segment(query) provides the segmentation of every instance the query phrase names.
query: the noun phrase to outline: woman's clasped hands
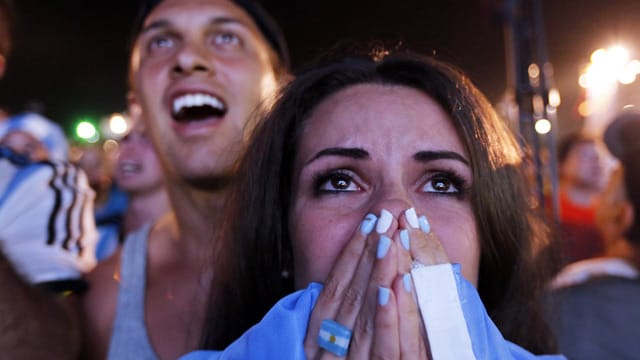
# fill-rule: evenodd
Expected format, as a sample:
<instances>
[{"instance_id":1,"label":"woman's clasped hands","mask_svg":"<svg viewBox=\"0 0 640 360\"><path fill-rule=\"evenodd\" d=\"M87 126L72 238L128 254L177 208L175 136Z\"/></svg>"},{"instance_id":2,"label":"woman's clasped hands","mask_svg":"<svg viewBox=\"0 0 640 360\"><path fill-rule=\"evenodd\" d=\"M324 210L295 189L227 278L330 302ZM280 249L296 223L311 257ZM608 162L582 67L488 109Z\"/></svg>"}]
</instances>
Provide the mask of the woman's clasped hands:
<instances>
[{"instance_id":1,"label":"woman's clasped hands","mask_svg":"<svg viewBox=\"0 0 640 360\"><path fill-rule=\"evenodd\" d=\"M429 265L445 264L450 262L443 246L431 228L426 216L417 214L413 207L395 215L384 209L378 215L368 214L356 230L336 261L325 283L311 316L304 344L309 359L346 357L356 359L382 358L387 359L416 358L429 359L429 347L417 304L411 270L412 264Z\"/></svg>"}]
</instances>

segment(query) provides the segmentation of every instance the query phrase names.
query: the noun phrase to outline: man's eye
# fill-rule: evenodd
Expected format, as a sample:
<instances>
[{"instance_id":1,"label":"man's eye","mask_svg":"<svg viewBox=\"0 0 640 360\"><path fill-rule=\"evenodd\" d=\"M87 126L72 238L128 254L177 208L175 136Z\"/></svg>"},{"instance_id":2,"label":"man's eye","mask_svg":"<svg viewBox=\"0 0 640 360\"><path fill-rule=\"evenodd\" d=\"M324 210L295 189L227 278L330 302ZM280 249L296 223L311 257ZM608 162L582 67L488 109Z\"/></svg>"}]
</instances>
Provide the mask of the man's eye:
<instances>
[{"instance_id":1,"label":"man's eye","mask_svg":"<svg viewBox=\"0 0 640 360\"><path fill-rule=\"evenodd\" d=\"M240 40L239 36L233 33L229 32L223 32L215 35L215 44L218 45L222 45L226 46L233 45L239 45L241 41Z\"/></svg>"},{"instance_id":2,"label":"man's eye","mask_svg":"<svg viewBox=\"0 0 640 360\"><path fill-rule=\"evenodd\" d=\"M175 46L175 40L170 37L164 36L160 36L152 39L149 44L149 48L152 49L160 49L171 48Z\"/></svg>"}]
</instances>

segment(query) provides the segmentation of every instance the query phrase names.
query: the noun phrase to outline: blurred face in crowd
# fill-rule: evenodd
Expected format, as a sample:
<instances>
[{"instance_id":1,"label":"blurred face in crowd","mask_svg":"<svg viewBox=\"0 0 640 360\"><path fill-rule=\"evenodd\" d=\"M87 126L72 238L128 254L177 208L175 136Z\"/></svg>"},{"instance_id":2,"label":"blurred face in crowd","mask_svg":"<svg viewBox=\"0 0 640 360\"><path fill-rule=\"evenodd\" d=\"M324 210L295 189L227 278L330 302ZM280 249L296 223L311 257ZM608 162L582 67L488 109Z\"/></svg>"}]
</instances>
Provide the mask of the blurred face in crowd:
<instances>
[{"instance_id":1,"label":"blurred face in crowd","mask_svg":"<svg viewBox=\"0 0 640 360\"><path fill-rule=\"evenodd\" d=\"M473 283L477 282L480 255L479 238L470 198L470 193L473 177L467 154L447 114L428 96L417 90L401 86L366 84L352 86L334 94L322 102L311 112L301 136L293 170L293 196L289 224L294 254L296 287L304 287L311 281L325 281L338 256L368 213L379 215L382 208L390 211L396 218L409 208L414 207L419 216L426 215L433 231L439 238L450 260L462 264L463 275Z\"/></svg>"},{"instance_id":2,"label":"blurred face in crowd","mask_svg":"<svg viewBox=\"0 0 640 360\"><path fill-rule=\"evenodd\" d=\"M108 190L111 184L111 179L113 167L113 164L107 155L103 151L101 145L89 145L82 148L81 156L80 156L76 164L86 173L90 186L97 192L103 192Z\"/></svg>"},{"instance_id":3,"label":"blurred face in crowd","mask_svg":"<svg viewBox=\"0 0 640 360\"><path fill-rule=\"evenodd\" d=\"M163 187L163 178L161 166L151 143L148 137L144 123L138 120L129 133L120 141L119 152L115 169L115 178L119 186L126 192L134 194L142 194L159 190Z\"/></svg>"},{"instance_id":4,"label":"blurred face in crowd","mask_svg":"<svg viewBox=\"0 0 640 360\"><path fill-rule=\"evenodd\" d=\"M228 0L164 0L149 14L138 37L132 60L135 96L140 104L148 124L149 135L156 146L160 158L170 175L196 182L227 175L243 146L243 129L256 108L276 87L276 79L272 63L272 51L250 16L244 10Z\"/></svg>"},{"instance_id":5,"label":"blurred face in crowd","mask_svg":"<svg viewBox=\"0 0 640 360\"><path fill-rule=\"evenodd\" d=\"M571 181L574 185L586 188L601 189L603 185L604 174L603 165L603 158L602 151L597 143L593 141L579 142L574 145L569 152L565 160L561 165L561 171L563 178Z\"/></svg>"},{"instance_id":6,"label":"blurred face in crowd","mask_svg":"<svg viewBox=\"0 0 640 360\"><path fill-rule=\"evenodd\" d=\"M624 235L624 234L632 224L633 220L633 214L632 206L627 198L624 179L624 171L622 167L618 167L611 174L598 203L596 214L596 225L605 242L605 246L610 245Z\"/></svg>"},{"instance_id":7,"label":"blurred face in crowd","mask_svg":"<svg viewBox=\"0 0 640 360\"><path fill-rule=\"evenodd\" d=\"M49 152L43 143L27 132L17 130L7 133L0 142L0 145L7 146L17 153L25 156L33 161L41 161L49 159Z\"/></svg>"}]
</instances>

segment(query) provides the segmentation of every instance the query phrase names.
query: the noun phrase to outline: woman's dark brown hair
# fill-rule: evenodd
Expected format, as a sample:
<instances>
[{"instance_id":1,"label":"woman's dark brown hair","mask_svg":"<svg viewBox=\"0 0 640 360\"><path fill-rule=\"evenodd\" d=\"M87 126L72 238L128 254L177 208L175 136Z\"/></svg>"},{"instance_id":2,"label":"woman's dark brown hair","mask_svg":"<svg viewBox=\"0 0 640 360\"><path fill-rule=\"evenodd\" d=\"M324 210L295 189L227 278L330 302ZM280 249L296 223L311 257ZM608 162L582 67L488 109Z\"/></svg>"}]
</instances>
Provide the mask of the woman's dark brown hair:
<instances>
[{"instance_id":1,"label":"woman's dark brown hair","mask_svg":"<svg viewBox=\"0 0 640 360\"><path fill-rule=\"evenodd\" d=\"M481 251L478 290L488 312L506 338L536 353L553 351L553 345L539 309L538 297L545 281L535 266L534 251L546 242L547 234L527 202L528 194L519 168L521 156L517 143L485 98L464 75L450 66L433 59L409 54L395 54L379 59L364 57L347 57L303 72L282 91L272 110L254 132L252 140L239 164L236 182L232 191L226 214L227 221L219 239L208 314L203 337L204 347L222 349L260 320L274 303L294 290L291 271L293 262L288 222L291 199L292 168L302 130L311 111L330 95L357 84L376 84L407 87L421 91L434 99L448 114L469 155L473 176L471 200L480 237Z\"/></svg>"}]
</instances>

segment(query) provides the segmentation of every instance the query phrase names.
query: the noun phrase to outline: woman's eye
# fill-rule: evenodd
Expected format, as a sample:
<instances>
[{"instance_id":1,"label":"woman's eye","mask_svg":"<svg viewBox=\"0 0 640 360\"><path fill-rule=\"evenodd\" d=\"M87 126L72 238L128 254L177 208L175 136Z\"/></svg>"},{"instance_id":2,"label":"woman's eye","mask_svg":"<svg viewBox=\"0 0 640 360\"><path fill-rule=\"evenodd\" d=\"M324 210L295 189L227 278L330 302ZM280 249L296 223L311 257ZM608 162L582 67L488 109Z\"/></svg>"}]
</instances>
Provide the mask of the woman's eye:
<instances>
[{"instance_id":1,"label":"woman's eye","mask_svg":"<svg viewBox=\"0 0 640 360\"><path fill-rule=\"evenodd\" d=\"M334 173L322 177L318 179L316 189L317 193L325 193L348 192L352 192L361 190L360 186L354 181L350 175L338 173Z\"/></svg>"},{"instance_id":2,"label":"woman's eye","mask_svg":"<svg viewBox=\"0 0 640 360\"><path fill-rule=\"evenodd\" d=\"M443 176L435 176L430 179L424 186L423 191L433 193L460 193L460 188L456 183L458 182Z\"/></svg>"}]
</instances>

